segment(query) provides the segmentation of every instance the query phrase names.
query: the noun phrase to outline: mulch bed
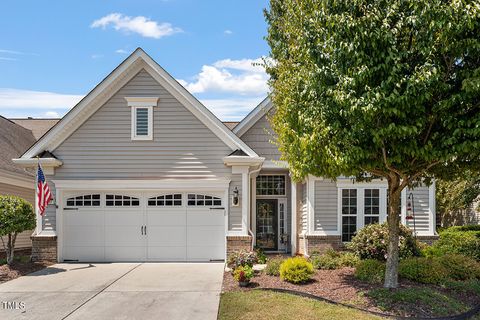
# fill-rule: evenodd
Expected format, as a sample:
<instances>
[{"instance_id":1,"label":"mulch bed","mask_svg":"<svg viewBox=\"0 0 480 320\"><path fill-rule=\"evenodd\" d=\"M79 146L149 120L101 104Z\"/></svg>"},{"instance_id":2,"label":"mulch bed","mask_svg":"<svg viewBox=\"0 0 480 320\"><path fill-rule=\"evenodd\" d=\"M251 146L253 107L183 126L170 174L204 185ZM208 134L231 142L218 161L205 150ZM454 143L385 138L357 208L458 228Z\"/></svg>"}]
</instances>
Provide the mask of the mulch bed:
<instances>
[{"instance_id":1,"label":"mulch bed","mask_svg":"<svg viewBox=\"0 0 480 320\"><path fill-rule=\"evenodd\" d=\"M313 277L312 281L305 284L296 285L281 280L280 277L270 276L258 271L247 288L241 288L229 272L224 272L223 286L222 288L223 292L238 291L246 291L258 288L277 288L293 290L311 294L337 302L347 304L370 311L375 312L389 313L376 307L375 302L370 299L364 293L373 289L382 288L382 285L374 285L359 281L354 276L354 268L344 268L335 270L317 270ZM408 306L403 302L399 302L397 306L393 306L391 314L402 316L431 317L433 316L428 308L419 304L408 304ZM456 298L460 301L472 307L476 306L480 303L479 298L468 294L464 294L437 287L435 289ZM427 287L425 285L404 281L400 284L400 288L414 287L418 288Z\"/></svg>"},{"instance_id":2,"label":"mulch bed","mask_svg":"<svg viewBox=\"0 0 480 320\"><path fill-rule=\"evenodd\" d=\"M0 283L2 283L19 277L39 270L43 269L48 266L53 264L48 262L24 262L14 261L10 267L6 264L0 265Z\"/></svg>"}]
</instances>

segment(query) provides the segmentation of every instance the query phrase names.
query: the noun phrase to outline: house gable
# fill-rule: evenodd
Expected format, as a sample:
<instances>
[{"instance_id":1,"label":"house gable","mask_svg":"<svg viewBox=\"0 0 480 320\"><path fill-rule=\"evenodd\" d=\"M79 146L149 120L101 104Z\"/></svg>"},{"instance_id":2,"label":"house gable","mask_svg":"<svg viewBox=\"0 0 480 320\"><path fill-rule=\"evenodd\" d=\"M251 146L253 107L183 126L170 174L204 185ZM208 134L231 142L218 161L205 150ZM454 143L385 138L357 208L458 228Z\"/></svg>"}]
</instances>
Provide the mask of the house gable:
<instances>
[{"instance_id":1,"label":"house gable","mask_svg":"<svg viewBox=\"0 0 480 320\"><path fill-rule=\"evenodd\" d=\"M46 150L53 151L101 106L109 100L113 94L126 84L133 76L143 69L147 72L161 85L201 121L232 150L240 149L250 156L256 156L255 152L244 143L234 134L218 119L170 75L139 47L110 74L85 97L58 123L51 129L35 144L22 156L22 159L32 159L40 153Z\"/></svg>"},{"instance_id":2,"label":"house gable","mask_svg":"<svg viewBox=\"0 0 480 320\"><path fill-rule=\"evenodd\" d=\"M55 170L55 178L110 179L126 178L149 179L182 178L214 178L227 175L232 170L223 164L222 158L231 152L231 148L215 134L144 69L142 69L53 151L64 164ZM124 98L133 96L158 97L158 103L153 108L153 140L140 141L131 139L131 109Z\"/></svg>"},{"instance_id":3,"label":"house gable","mask_svg":"<svg viewBox=\"0 0 480 320\"><path fill-rule=\"evenodd\" d=\"M268 160L279 160L281 155L281 154L277 147L274 143L275 135L268 119L268 118L275 110L270 99L267 98L259 104L253 111L232 130L260 156L264 157Z\"/></svg>"}]
</instances>

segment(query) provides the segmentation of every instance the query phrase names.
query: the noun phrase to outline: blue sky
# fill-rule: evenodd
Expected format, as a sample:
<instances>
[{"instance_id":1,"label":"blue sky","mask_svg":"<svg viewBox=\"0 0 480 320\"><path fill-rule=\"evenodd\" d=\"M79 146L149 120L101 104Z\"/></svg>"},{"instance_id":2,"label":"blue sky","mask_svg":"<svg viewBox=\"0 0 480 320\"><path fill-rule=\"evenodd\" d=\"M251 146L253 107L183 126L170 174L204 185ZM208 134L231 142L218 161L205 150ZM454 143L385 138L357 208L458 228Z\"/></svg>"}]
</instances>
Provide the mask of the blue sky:
<instances>
[{"instance_id":1,"label":"blue sky","mask_svg":"<svg viewBox=\"0 0 480 320\"><path fill-rule=\"evenodd\" d=\"M269 53L269 48L264 39L267 27L262 10L268 6L268 0L219 1L215 0L130 0L90 1L17 1L4 2L0 11L0 114L7 117L51 117L62 116L136 48L141 47L197 97L222 120L240 120L264 98L268 90L266 83L267 76L262 68L251 64Z\"/></svg>"}]
</instances>

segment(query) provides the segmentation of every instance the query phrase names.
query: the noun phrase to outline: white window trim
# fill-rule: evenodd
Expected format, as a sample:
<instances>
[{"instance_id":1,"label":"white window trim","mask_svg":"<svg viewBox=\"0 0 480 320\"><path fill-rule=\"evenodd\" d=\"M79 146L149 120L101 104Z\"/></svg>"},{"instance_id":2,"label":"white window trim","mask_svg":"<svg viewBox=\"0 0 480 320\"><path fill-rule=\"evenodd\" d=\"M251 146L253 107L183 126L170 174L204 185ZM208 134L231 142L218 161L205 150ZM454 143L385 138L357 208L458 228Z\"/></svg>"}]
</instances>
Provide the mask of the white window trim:
<instances>
[{"instance_id":1,"label":"white window trim","mask_svg":"<svg viewBox=\"0 0 480 320\"><path fill-rule=\"evenodd\" d=\"M337 208L338 218L337 216L339 236L342 236L342 190L347 189L357 189L357 231L365 226L364 199L365 189L379 189L379 202L380 206L379 223L386 221L387 215L387 201L386 197L387 193L387 186L384 184L367 184L367 183L360 186L357 184L343 184L338 186L337 191L338 200Z\"/></svg>"},{"instance_id":2,"label":"white window trim","mask_svg":"<svg viewBox=\"0 0 480 320\"><path fill-rule=\"evenodd\" d=\"M254 186L255 190L254 191L256 198L261 199L274 199L287 198L287 174L283 173L260 173L254 180ZM285 193L280 195L258 195L257 192L256 183L256 179L260 176L283 176L284 178L285 186L284 184L284 189Z\"/></svg>"},{"instance_id":3,"label":"white window trim","mask_svg":"<svg viewBox=\"0 0 480 320\"><path fill-rule=\"evenodd\" d=\"M129 107L131 107L131 140L141 140L139 141L153 140L153 107L158 104L158 97L125 97ZM138 108L148 108L148 135L136 135L137 129L136 131L137 120L136 122L137 116L137 112Z\"/></svg>"}]
</instances>

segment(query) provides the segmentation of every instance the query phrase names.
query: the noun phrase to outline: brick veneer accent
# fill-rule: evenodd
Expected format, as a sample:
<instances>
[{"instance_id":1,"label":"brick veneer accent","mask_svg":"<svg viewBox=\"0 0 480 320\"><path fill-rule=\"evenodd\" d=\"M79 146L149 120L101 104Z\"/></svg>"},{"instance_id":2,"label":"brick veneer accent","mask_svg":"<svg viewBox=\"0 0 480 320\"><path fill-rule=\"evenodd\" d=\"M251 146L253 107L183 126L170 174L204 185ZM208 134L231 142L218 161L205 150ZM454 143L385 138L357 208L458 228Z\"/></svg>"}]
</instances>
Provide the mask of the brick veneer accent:
<instances>
[{"instance_id":1,"label":"brick veneer accent","mask_svg":"<svg viewBox=\"0 0 480 320\"><path fill-rule=\"evenodd\" d=\"M425 243L429 245L431 245L440 238L439 237L438 235L427 236L417 235L417 237L416 237L418 241Z\"/></svg>"},{"instance_id":2,"label":"brick veneer accent","mask_svg":"<svg viewBox=\"0 0 480 320\"><path fill-rule=\"evenodd\" d=\"M311 255L313 251L314 252L324 253L329 249L339 250L343 248L343 244L341 240L341 235L305 235L305 239L307 247L307 255Z\"/></svg>"},{"instance_id":3,"label":"brick veneer accent","mask_svg":"<svg viewBox=\"0 0 480 320\"><path fill-rule=\"evenodd\" d=\"M227 258L232 252L240 250L252 250L252 237L250 236L227 236Z\"/></svg>"},{"instance_id":4,"label":"brick veneer accent","mask_svg":"<svg viewBox=\"0 0 480 320\"><path fill-rule=\"evenodd\" d=\"M32 245L32 261L44 261L57 262L57 236L39 236L31 235Z\"/></svg>"}]
</instances>

